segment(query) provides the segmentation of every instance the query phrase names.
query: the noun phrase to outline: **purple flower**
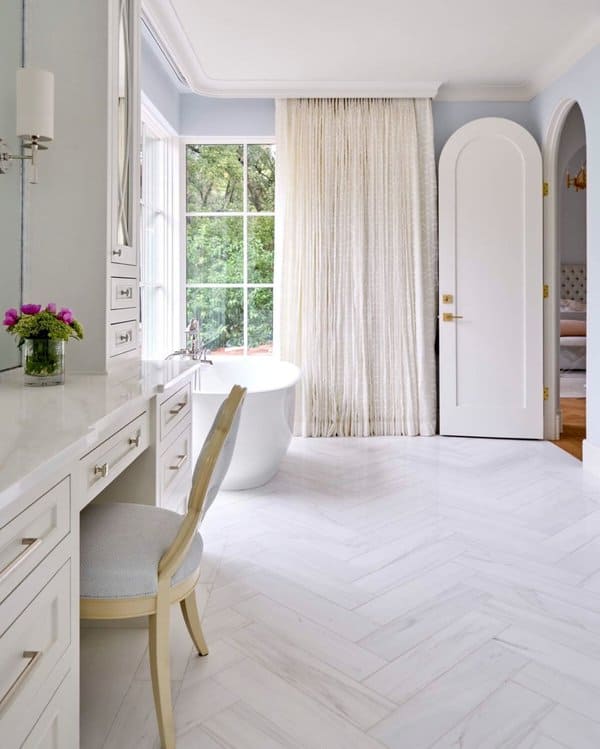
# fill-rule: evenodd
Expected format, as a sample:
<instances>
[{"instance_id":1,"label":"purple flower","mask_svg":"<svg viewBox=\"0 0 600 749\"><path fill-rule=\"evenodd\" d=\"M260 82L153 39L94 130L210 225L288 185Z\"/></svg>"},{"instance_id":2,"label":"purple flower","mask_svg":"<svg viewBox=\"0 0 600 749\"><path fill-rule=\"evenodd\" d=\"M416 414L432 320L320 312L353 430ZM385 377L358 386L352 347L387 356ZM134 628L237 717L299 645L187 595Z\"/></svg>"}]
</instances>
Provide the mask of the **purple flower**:
<instances>
[{"instance_id":1,"label":"purple flower","mask_svg":"<svg viewBox=\"0 0 600 749\"><path fill-rule=\"evenodd\" d=\"M34 315L40 312L41 308L41 305L31 304L26 304L21 306L21 310L23 314L30 315Z\"/></svg>"},{"instance_id":2,"label":"purple flower","mask_svg":"<svg viewBox=\"0 0 600 749\"><path fill-rule=\"evenodd\" d=\"M18 310L14 308L10 308L5 311L4 316L3 324L9 327L15 324L18 320L20 316Z\"/></svg>"},{"instance_id":3,"label":"purple flower","mask_svg":"<svg viewBox=\"0 0 600 749\"><path fill-rule=\"evenodd\" d=\"M72 310L68 308L61 308L56 317L62 321L67 324L71 324L74 320L74 316Z\"/></svg>"},{"instance_id":4,"label":"purple flower","mask_svg":"<svg viewBox=\"0 0 600 749\"><path fill-rule=\"evenodd\" d=\"M56 315L57 308L55 303L48 303L46 309L46 311L50 312L51 314Z\"/></svg>"}]
</instances>

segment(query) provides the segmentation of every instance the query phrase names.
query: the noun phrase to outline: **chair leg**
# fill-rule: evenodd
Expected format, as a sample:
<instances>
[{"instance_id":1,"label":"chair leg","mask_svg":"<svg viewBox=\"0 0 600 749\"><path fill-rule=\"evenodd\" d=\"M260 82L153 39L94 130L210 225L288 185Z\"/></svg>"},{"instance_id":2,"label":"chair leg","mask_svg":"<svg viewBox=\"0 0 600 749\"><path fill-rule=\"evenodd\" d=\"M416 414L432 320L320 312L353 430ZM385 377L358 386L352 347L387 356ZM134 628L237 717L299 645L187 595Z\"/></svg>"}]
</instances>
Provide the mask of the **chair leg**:
<instances>
[{"instance_id":1,"label":"chair leg","mask_svg":"<svg viewBox=\"0 0 600 749\"><path fill-rule=\"evenodd\" d=\"M155 614L149 616L149 649L150 665L154 699L161 744L161 749L175 749L175 733L171 694L170 671L170 657L169 624L170 608L168 604L164 606L160 606Z\"/></svg>"},{"instance_id":2,"label":"chair leg","mask_svg":"<svg viewBox=\"0 0 600 749\"><path fill-rule=\"evenodd\" d=\"M180 601L181 609L186 626L193 642L200 656L204 656L208 655L208 649L201 626L197 603L194 590L188 596Z\"/></svg>"}]
</instances>

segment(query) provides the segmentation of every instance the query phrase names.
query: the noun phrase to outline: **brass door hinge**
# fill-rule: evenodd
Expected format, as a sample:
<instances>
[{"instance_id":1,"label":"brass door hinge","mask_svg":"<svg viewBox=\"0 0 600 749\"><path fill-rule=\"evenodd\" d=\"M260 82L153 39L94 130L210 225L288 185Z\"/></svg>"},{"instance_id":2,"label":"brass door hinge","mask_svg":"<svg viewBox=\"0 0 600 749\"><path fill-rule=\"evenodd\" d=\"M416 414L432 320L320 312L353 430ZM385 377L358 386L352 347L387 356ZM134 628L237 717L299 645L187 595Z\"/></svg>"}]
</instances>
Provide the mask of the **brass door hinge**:
<instances>
[{"instance_id":1,"label":"brass door hinge","mask_svg":"<svg viewBox=\"0 0 600 749\"><path fill-rule=\"evenodd\" d=\"M546 181L544 181L543 184L543 196L546 197L548 196L549 192L549 183Z\"/></svg>"},{"instance_id":2,"label":"brass door hinge","mask_svg":"<svg viewBox=\"0 0 600 749\"><path fill-rule=\"evenodd\" d=\"M544 284L543 287L543 298L546 299L549 297L549 286L548 284Z\"/></svg>"},{"instance_id":3,"label":"brass door hinge","mask_svg":"<svg viewBox=\"0 0 600 749\"><path fill-rule=\"evenodd\" d=\"M543 389L543 400L546 401L549 399L549 387L545 386Z\"/></svg>"}]
</instances>

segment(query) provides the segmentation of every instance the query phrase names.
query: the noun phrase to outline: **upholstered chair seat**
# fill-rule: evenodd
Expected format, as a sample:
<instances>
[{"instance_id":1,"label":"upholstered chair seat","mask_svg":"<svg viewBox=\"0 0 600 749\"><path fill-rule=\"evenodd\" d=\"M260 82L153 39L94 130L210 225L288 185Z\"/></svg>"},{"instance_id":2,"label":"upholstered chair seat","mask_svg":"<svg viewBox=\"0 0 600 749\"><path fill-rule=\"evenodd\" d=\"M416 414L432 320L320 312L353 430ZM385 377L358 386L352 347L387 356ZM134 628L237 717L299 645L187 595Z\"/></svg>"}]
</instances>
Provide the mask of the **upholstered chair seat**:
<instances>
[{"instance_id":1,"label":"upholstered chair seat","mask_svg":"<svg viewBox=\"0 0 600 749\"><path fill-rule=\"evenodd\" d=\"M81 515L81 559L80 596L87 599L116 598L131 598L157 595L158 587L158 567L160 559L173 543L182 523L181 515L165 509L152 506L124 503L115 503L87 507ZM184 558L172 579L172 585L176 585L194 573L200 565L203 547L201 535L197 531Z\"/></svg>"}]
</instances>

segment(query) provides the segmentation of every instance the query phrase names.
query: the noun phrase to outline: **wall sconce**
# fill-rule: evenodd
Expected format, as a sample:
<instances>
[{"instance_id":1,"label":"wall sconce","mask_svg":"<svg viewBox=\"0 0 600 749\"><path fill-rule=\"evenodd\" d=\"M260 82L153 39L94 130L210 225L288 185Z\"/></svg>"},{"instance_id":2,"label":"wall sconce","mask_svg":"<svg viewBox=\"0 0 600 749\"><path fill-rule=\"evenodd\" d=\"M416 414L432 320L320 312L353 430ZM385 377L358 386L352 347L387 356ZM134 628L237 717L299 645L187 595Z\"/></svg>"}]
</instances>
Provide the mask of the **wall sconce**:
<instances>
[{"instance_id":1,"label":"wall sconce","mask_svg":"<svg viewBox=\"0 0 600 749\"><path fill-rule=\"evenodd\" d=\"M572 178L567 170L566 177L566 183L567 189L575 187L576 192L581 190L585 190L587 185L587 173L585 163L580 169L578 173Z\"/></svg>"},{"instance_id":2,"label":"wall sconce","mask_svg":"<svg viewBox=\"0 0 600 749\"><path fill-rule=\"evenodd\" d=\"M16 81L16 98L17 102L16 133L22 140L22 150L31 152L20 155L11 154L0 138L0 174L6 173L12 160L30 160L32 168L30 183L37 184L38 180L37 165L37 155L40 150L47 150L47 146L42 144L53 140L54 130L54 74L44 70L32 68L22 68L17 70Z\"/></svg>"}]
</instances>

